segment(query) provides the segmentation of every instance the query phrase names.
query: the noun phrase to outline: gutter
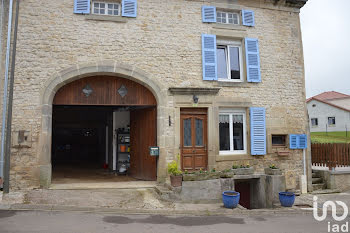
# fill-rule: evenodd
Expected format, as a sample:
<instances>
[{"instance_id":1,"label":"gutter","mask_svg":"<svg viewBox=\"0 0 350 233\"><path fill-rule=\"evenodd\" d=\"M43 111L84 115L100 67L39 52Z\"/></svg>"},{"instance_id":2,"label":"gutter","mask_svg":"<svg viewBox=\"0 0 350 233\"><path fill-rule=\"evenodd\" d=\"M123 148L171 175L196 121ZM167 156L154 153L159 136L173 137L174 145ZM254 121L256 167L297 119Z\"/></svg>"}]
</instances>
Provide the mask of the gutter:
<instances>
[{"instance_id":1,"label":"gutter","mask_svg":"<svg viewBox=\"0 0 350 233\"><path fill-rule=\"evenodd\" d=\"M4 176L4 159L5 147L6 117L7 108L8 82L9 68L10 56L11 38L12 24L13 4L13 0L10 0L9 11L8 22L7 43L6 53L5 64L5 77L4 84L3 105L2 120L1 141L1 145L0 166L0 177L3 178Z\"/></svg>"}]
</instances>

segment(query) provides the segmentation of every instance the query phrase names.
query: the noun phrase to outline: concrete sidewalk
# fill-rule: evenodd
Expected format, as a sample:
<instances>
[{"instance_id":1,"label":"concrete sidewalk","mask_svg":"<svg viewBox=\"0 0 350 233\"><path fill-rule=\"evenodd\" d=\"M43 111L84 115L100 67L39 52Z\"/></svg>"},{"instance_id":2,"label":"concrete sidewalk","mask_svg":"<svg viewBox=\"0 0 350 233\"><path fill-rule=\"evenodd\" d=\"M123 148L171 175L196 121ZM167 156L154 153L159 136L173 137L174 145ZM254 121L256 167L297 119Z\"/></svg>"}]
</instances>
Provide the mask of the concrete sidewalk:
<instances>
[{"instance_id":1,"label":"concrete sidewalk","mask_svg":"<svg viewBox=\"0 0 350 233\"><path fill-rule=\"evenodd\" d=\"M291 208L287 208L277 205L272 209L260 209L248 210L240 206L234 210L224 208L222 202L212 203L193 203L171 202L162 200L154 188L135 188L133 189L99 189L77 190L61 190L39 189L20 192L13 192L7 195L4 195L0 204L0 209L7 210L34 210L57 211L70 211L97 212L121 214L150 214L173 215L196 215L200 216L207 215L228 215L237 214L250 215L269 214L273 215L288 214L310 214L313 201L313 195L307 194L296 197L295 205ZM350 193L335 194L318 195L320 207L326 200L339 200L343 201L350 206Z\"/></svg>"}]
</instances>

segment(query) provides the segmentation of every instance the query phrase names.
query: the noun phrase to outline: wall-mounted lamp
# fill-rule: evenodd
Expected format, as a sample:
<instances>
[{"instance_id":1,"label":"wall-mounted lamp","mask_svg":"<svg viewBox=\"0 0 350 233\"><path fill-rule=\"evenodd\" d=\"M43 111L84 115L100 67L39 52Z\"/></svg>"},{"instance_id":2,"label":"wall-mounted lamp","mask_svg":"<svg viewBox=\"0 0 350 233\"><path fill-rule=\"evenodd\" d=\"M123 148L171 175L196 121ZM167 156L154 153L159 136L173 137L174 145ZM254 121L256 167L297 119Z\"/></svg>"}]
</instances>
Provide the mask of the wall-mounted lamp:
<instances>
[{"instance_id":1,"label":"wall-mounted lamp","mask_svg":"<svg viewBox=\"0 0 350 233\"><path fill-rule=\"evenodd\" d=\"M193 95L193 101L196 105L198 102L199 98L195 95Z\"/></svg>"}]
</instances>

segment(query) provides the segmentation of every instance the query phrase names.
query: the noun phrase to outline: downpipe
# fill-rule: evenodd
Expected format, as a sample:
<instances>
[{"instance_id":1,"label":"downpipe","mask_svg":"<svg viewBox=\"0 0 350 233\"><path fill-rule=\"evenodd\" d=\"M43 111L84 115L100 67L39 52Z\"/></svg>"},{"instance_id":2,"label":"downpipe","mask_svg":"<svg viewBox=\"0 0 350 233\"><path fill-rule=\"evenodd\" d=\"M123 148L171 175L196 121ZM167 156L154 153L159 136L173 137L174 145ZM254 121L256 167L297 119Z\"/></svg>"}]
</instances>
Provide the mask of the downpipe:
<instances>
[{"instance_id":1,"label":"downpipe","mask_svg":"<svg viewBox=\"0 0 350 233\"><path fill-rule=\"evenodd\" d=\"M3 104L2 120L1 139L1 145L0 166L0 177L4 179L4 158L5 148L6 118L7 109L8 91L8 82L9 68L10 56L11 38L12 24L13 4L13 0L10 0L9 5L8 27L7 38L6 56L5 61L5 74L4 83Z\"/></svg>"}]
</instances>

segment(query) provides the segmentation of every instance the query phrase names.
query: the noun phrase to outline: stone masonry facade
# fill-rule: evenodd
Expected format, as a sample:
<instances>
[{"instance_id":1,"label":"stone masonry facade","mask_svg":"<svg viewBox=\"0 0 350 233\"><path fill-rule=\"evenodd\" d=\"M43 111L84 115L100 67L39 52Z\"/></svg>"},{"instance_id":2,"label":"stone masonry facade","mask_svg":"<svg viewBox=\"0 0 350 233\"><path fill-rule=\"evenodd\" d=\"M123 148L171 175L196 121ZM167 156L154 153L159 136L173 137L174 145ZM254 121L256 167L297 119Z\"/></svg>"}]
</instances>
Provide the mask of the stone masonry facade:
<instances>
[{"instance_id":1,"label":"stone masonry facade","mask_svg":"<svg viewBox=\"0 0 350 233\"><path fill-rule=\"evenodd\" d=\"M208 107L208 168L220 170L229 168L234 164L251 164L257 172L261 172L272 163L281 168L286 176L287 188L294 189L298 188L298 176L303 173L302 150L293 150L282 148L289 153L286 157L277 154L278 149L271 147L271 134L306 134L308 121L306 112L303 55L299 16L300 5L283 1L235 0L231 1L225 0L200 1L196 0L138 0L137 18L119 18L115 20L98 19L73 13L73 0L21 0L18 34L12 131L25 130L30 132L30 148L12 148L11 160L10 183L12 189L23 189L49 186L50 175L50 159L52 100L56 91L66 83L94 74L108 74L129 78L143 84L151 90L158 101L157 132L157 141L161 154L158 163L158 181L163 183L167 176L166 165L179 153L180 107L192 107L192 94L176 95L167 91L173 87L212 88L221 88L217 95L198 95L199 99L198 107ZM259 39L261 71L262 83L226 83L202 80L202 62L201 33L214 34L225 39L250 37ZM249 125L247 121L248 150L246 155L219 156L218 113L220 107L238 107L247 109L254 106L266 108L267 154L263 156L251 156L249 146ZM233 28L223 27L225 25L202 23L201 9L203 5L211 5L224 9L249 9L255 11L255 27L238 26ZM168 126L168 116L175 120L174 124Z\"/></svg>"}]
</instances>

